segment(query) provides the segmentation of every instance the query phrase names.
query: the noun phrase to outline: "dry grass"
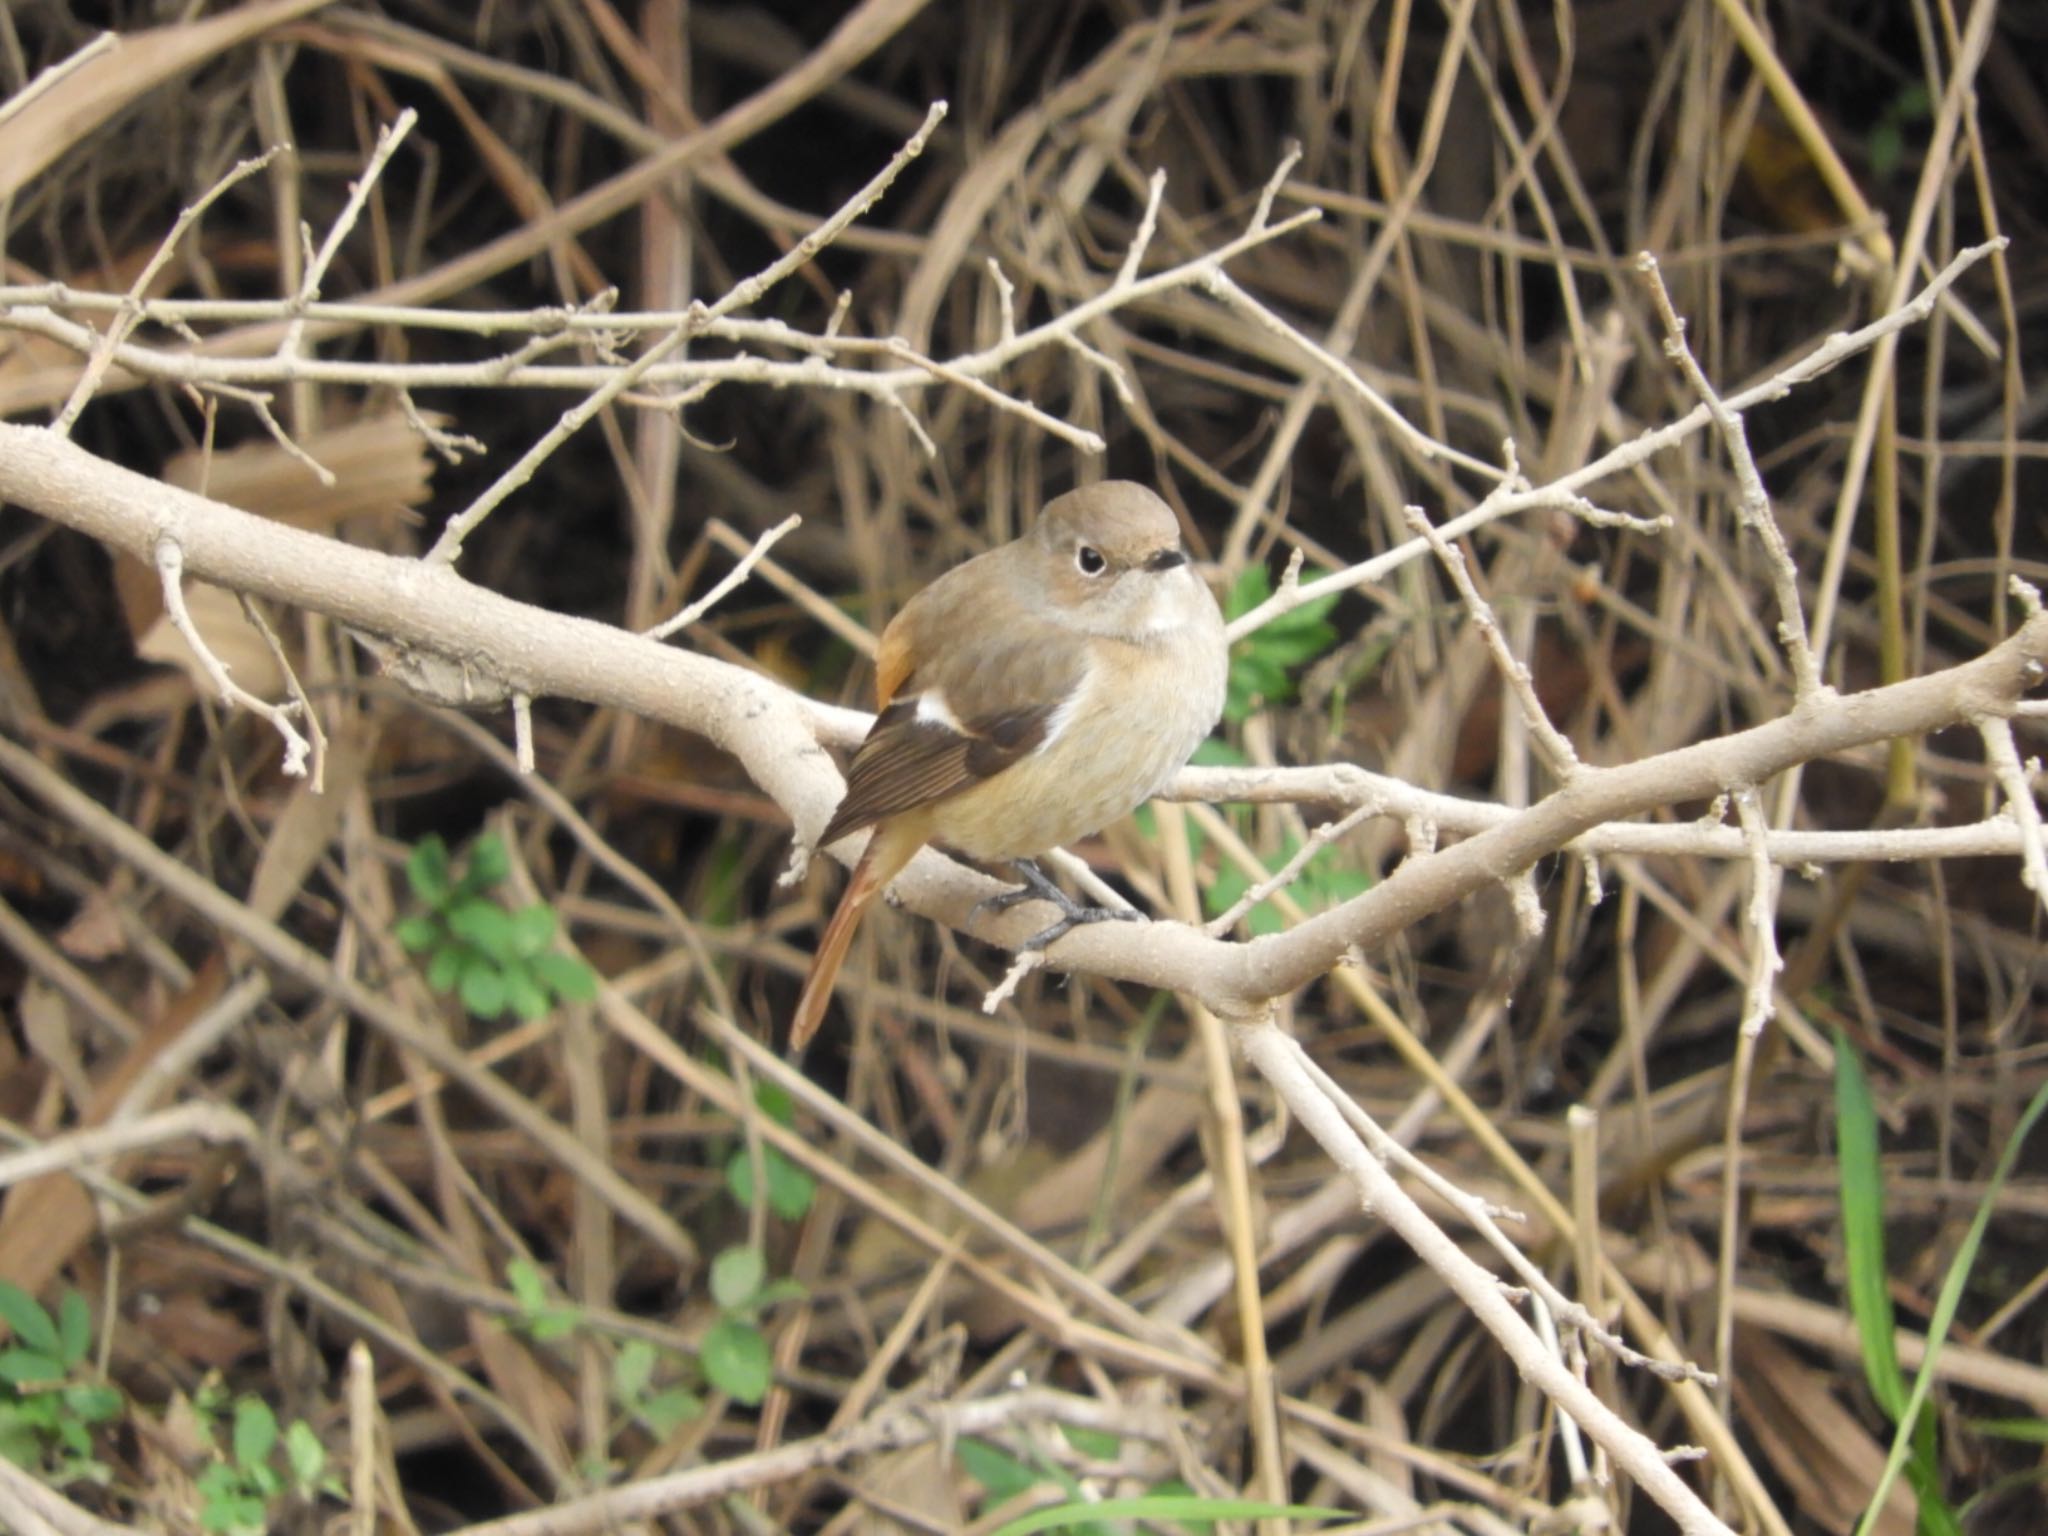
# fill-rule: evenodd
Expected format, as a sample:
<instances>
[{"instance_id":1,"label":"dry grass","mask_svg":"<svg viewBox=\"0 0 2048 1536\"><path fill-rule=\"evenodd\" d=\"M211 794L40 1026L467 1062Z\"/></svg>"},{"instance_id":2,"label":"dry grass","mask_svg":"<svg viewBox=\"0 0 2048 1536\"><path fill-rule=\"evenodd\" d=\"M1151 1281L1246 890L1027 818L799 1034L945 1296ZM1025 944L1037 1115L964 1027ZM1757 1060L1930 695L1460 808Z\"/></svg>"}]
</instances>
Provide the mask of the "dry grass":
<instances>
[{"instance_id":1,"label":"dry grass","mask_svg":"<svg viewBox=\"0 0 2048 1536\"><path fill-rule=\"evenodd\" d=\"M1624 765L1787 714L1803 679L1776 626L1795 587L1821 685L1859 691L1973 658L2018 625L2007 578L2048 579L2037 502L2043 129L2032 14L1820 5L1765 38L1735 0L1571 7L1257 4L849 7L837 27L671 1L511 0L485 9L258 5L128 38L0 119L9 236L0 409L124 465L376 551L420 555L465 507L463 573L521 601L643 632L705 593L790 513L804 520L677 641L833 702L864 703L868 638L922 580L1023 527L1049 494L1107 471L1158 485L1225 588L1251 566L1350 569L1480 505L1505 460L1544 487L1700 404L1634 256L1652 249L1702 377L1728 397L1908 299L1967 245L2009 236L1919 323L1743 420L1787 555L1773 565L1723 437L1698 429L1581 493L1659 532L1528 509L1461 541L1476 589L1580 762ZM834 874L782 885L790 810L705 740L614 709L512 698L486 667L356 643L345 626L190 584L183 627L151 572L17 511L0 522L4 734L113 815L72 817L10 767L0 828L0 937L15 1028L0 1036L0 1110L15 1144L139 1125L6 1194L0 1278L92 1298L129 1414L98 1448L114 1480L41 1513L53 1529L190 1528L199 1454L177 1408L211 1374L317 1430L355 1491L281 1523L574 1533L652 1516L690 1530L965 1530L988 1520L956 1435L1118 1494L1172 1480L1357 1509L1373 1530L1668 1529L1381 1223L1200 1012L1146 986L1038 971L985 1017L1005 956L921 917L875 920L802 1074L772 1055ZM1874 841L1787 871L1774 903L1783 970L1761 976L1751 860L1676 840L1603 856L1599 901L1574 856L1410 925L1397 942L1280 1000L1280 1018L1347 1094L1460 1190L1524 1216L1508 1233L1566 1295L1673 1351L1720 1378L1695 1400L1595 1348L1585 1373L1602 1400L1659 1442L1711 1445L1689 1481L1738 1530L1850 1532L1889 1444L1846 1315L1829 1086L1837 1030L1869 1061L1886 1127L1890 1277L1908 1371L1948 1257L2041 1070L2038 902L2015 855L1897 860ZM1345 593L1297 690L1226 729L1250 767L1357 762L1416 787L1521 808L1563 777L1441 563L1414 558ZM1944 1486L1983 1532L2039 1528L2035 1460L1975 1421L2048 1414L2040 1180L2021 1162L1939 1365ZM430 990L395 939L409 846L490 828L511 848L513 905L545 899L608 984L605 1006L485 1024ZM1970 731L1839 754L1753 787L1752 827L1853 832L1977 825L2000 806L1996 765ZM1077 851L1153 913L1193 922L1226 870L1256 880L1348 809L1330 796L1168 806ZM652 1435L609 1390L629 1340L677 1380L715 1325L709 1257L751 1243L803 1293L761 1314L776 1385ZM1266 910L1285 926L1472 825L1371 810ZM192 634L257 698L307 697L322 791L283 774L277 729L219 700ZM0 69L10 90L88 41L49 7L0 16ZM818 1194L797 1220L731 1198L732 1156L808 1166ZM942 96L951 110L883 197L812 260L799 243L891 161ZM520 1328L508 1267L527 1260L580 1322L565 1341ZM174 243L166 233L242 159L280 143ZM1485 1258L1469 1209L1415 1185L1455 1238ZM151 844L220 901L209 908L143 863ZM1776 1016L1751 1049L1737 1026L1770 993ZM589 423L519 464L580 401ZM1058 1494L1049 1469L1005 1514Z\"/></svg>"}]
</instances>

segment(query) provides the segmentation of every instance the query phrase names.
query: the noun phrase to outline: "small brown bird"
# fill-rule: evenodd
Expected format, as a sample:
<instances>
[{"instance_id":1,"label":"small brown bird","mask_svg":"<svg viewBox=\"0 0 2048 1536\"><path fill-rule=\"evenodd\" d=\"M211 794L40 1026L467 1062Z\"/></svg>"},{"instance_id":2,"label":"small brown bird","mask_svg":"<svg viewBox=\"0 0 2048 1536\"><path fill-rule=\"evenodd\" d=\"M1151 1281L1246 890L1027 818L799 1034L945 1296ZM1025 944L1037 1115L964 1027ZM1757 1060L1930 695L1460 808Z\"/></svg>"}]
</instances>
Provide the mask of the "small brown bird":
<instances>
[{"instance_id":1,"label":"small brown bird","mask_svg":"<svg viewBox=\"0 0 2048 1536\"><path fill-rule=\"evenodd\" d=\"M991 903L1002 907L1037 896L1059 904L1065 916L1023 946L1040 949L1080 922L1127 914L1075 905L1028 860L1101 828L1150 798L1181 768L1221 715L1228 664L1227 640L1216 600L1190 565L1174 514L1158 496L1134 482L1105 482L1055 498L1032 530L949 571L911 599L884 630L877 652L877 720L851 762L845 795L819 840L821 849L867 827L875 830L819 943L794 1014L792 1045L800 1048L816 1033L858 921L893 878L927 842L979 863L1015 865L1026 884Z\"/></svg>"}]
</instances>

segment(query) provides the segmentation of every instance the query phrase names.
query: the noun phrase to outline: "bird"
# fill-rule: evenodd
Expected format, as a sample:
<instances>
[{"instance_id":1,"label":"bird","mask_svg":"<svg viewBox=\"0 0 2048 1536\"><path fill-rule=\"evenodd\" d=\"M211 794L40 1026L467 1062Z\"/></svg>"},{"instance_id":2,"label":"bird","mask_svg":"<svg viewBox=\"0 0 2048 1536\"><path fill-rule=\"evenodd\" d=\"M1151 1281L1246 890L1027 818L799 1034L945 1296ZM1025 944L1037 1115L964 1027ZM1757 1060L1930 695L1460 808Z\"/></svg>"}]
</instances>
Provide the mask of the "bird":
<instances>
[{"instance_id":1,"label":"bird","mask_svg":"<svg viewBox=\"0 0 2048 1536\"><path fill-rule=\"evenodd\" d=\"M1052 499L1030 530L947 571L911 598L882 632L876 658L877 718L850 762L845 793L815 846L873 829L810 963L793 1017L790 1046L801 1050L821 1023L851 939L867 909L920 849L930 843L979 867L1010 866L1024 883L984 904L999 909L1038 897L1056 903L1064 915L1021 947L1041 949L1079 923L1133 913L1077 905L1041 872L1032 859L1116 821L1161 790L1216 726L1225 700L1229 646L1217 601L1190 562L1175 514L1153 490L1134 482L1105 480Z\"/></svg>"}]
</instances>

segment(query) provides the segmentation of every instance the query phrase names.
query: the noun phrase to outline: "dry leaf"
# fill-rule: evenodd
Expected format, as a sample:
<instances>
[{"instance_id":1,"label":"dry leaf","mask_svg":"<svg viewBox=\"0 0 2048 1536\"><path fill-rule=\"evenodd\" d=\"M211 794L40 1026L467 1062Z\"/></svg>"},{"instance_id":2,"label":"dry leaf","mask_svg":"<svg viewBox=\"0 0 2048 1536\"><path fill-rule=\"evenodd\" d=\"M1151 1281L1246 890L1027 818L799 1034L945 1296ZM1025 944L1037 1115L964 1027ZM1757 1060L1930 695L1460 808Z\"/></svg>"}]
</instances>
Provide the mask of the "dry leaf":
<instances>
[{"instance_id":1,"label":"dry leaf","mask_svg":"<svg viewBox=\"0 0 2048 1536\"><path fill-rule=\"evenodd\" d=\"M91 892L76 914L60 933L57 940L59 948L66 954L81 961L98 962L125 952L128 941L119 919L118 906L104 889Z\"/></svg>"},{"instance_id":2,"label":"dry leaf","mask_svg":"<svg viewBox=\"0 0 2048 1536\"><path fill-rule=\"evenodd\" d=\"M161 470L165 482L303 529L328 532L353 519L397 520L430 495L433 462L417 431L398 412L386 412L303 437L299 446L334 475L333 485L323 485L299 458L269 439L210 454L194 451L174 455ZM281 663L233 593L189 579L182 591L196 631L238 684L261 698L277 698L286 688ZM139 656L179 667L208 696L216 692L212 677L166 614L160 579L154 569L131 557L116 556L115 585Z\"/></svg>"},{"instance_id":3,"label":"dry leaf","mask_svg":"<svg viewBox=\"0 0 2048 1536\"><path fill-rule=\"evenodd\" d=\"M292 526L315 531L331 531L345 520L367 515L393 519L424 502L430 493L433 461L420 435L400 412L386 411L294 439L301 449L335 476L333 485L323 485L301 460L274 441L260 438L229 450L181 452L166 461L160 475L166 482ZM426 413L425 421L444 426L447 418Z\"/></svg>"},{"instance_id":4,"label":"dry leaf","mask_svg":"<svg viewBox=\"0 0 2048 1536\"><path fill-rule=\"evenodd\" d=\"M1840 1377L1808 1367L1769 1334L1744 1329L1737 1336L1738 1371L1734 1383L1743 1426L1757 1438L1772 1466L1794 1491L1791 1505L1837 1536L1850 1536L1882 1471L1887 1452L1835 1395ZM1914 1536L1917 1507L1909 1487L1896 1482L1875 1526L1876 1536Z\"/></svg>"},{"instance_id":5,"label":"dry leaf","mask_svg":"<svg viewBox=\"0 0 2048 1536\"><path fill-rule=\"evenodd\" d=\"M269 921L277 921L301 890L331 841L355 790L364 781L374 750L375 728L367 724L350 730L330 743L324 791L316 794L308 780L296 782L285 807L264 844L246 899L252 912Z\"/></svg>"},{"instance_id":6,"label":"dry leaf","mask_svg":"<svg viewBox=\"0 0 2048 1536\"><path fill-rule=\"evenodd\" d=\"M125 34L111 50L88 61L50 87L0 127L0 199L10 199L65 152L148 92L197 68L229 48L322 7L329 0L272 0L266 4L243 5L206 20Z\"/></svg>"},{"instance_id":7,"label":"dry leaf","mask_svg":"<svg viewBox=\"0 0 2048 1536\"><path fill-rule=\"evenodd\" d=\"M24 984L17 1007L23 1034L34 1057L54 1072L74 1108L90 1098L91 1082L76 1041L75 1025L67 999L39 976L30 976Z\"/></svg>"}]
</instances>

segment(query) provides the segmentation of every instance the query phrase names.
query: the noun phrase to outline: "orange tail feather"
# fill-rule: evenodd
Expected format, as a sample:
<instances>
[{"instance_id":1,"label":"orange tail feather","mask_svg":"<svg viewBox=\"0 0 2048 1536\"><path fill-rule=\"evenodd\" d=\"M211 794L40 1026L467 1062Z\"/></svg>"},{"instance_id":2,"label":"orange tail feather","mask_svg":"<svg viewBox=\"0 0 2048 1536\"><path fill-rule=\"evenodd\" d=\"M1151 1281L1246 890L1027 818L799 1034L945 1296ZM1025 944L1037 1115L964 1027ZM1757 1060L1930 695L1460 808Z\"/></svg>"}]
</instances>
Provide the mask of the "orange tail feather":
<instances>
[{"instance_id":1,"label":"orange tail feather","mask_svg":"<svg viewBox=\"0 0 2048 1536\"><path fill-rule=\"evenodd\" d=\"M824 931L807 972L793 1018L790 1037L791 1049L801 1050L816 1033L831 998L838 975L855 932L869 907L917 850L923 840L911 840L906 848L888 825L876 830L853 870L852 877Z\"/></svg>"}]
</instances>

